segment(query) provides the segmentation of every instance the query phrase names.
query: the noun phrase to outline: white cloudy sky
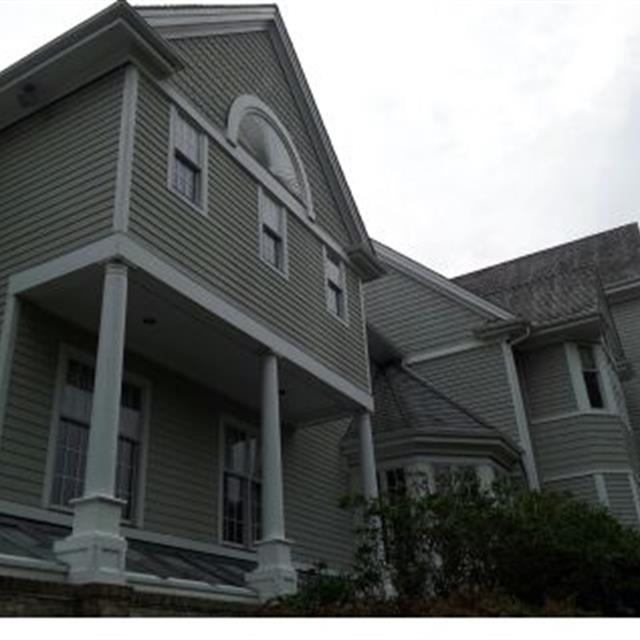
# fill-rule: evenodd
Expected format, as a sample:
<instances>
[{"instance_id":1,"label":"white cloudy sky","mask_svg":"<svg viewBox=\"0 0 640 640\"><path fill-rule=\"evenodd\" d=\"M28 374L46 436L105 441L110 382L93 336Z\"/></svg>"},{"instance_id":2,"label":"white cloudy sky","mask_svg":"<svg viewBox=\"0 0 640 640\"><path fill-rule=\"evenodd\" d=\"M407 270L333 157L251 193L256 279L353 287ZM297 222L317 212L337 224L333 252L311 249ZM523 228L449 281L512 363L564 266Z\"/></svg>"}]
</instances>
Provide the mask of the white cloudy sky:
<instances>
[{"instance_id":1,"label":"white cloudy sky","mask_svg":"<svg viewBox=\"0 0 640 640\"><path fill-rule=\"evenodd\" d=\"M607 2L483 1L466 2L319 0L280 0L279 5L370 235L451 276L640 218L640 94L640 3ZM0 0L0 69L109 4L108 0Z\"/></svg>"}]
</instances>

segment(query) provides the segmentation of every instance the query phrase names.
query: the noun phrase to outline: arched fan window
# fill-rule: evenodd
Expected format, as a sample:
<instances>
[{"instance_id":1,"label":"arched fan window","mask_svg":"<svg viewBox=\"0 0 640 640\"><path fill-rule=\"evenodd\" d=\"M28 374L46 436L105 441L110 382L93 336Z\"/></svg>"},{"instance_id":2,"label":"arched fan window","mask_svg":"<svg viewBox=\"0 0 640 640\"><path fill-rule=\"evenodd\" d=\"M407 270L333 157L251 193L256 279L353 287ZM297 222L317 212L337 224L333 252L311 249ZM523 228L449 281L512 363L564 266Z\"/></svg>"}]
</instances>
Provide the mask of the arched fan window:
<instances>
[{"instance_id":1,"label":"arched fan window","mask_svg":"<svg viewBox=\"0 0 640 640\"><path fill-rule=\"evenodd\" d=\"M258 162L274 176L286 189L300 200L306 206L308 217L313 217L310 189L303 165L292 139L278 118L268 106L254 96L243 95L236 98L229 111L227 131L227 136L232 143L240 145Z\"/></svg>"}]
</instances>

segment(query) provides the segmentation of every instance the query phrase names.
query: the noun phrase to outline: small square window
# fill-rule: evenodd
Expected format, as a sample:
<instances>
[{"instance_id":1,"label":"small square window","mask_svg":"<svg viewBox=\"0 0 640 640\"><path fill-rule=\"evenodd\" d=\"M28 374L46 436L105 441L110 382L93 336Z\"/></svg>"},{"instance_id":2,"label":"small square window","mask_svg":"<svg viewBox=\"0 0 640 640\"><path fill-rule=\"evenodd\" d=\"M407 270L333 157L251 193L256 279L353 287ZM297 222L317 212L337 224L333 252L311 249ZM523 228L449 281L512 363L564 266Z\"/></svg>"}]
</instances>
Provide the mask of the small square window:
<instances>
[{"instance_id":1,"label":"small square window","mask_svg":"<svg viewBox=\"0 0 640 640\"><path fill-rule=\"evenodd\" d=\"M259 196L259 223L260 245L260 257L275 270L287 276L287 258L286 209L260 189Z\"/></svg>"},{"instance_id":2,"label":"small square window","mask_svg":"<svg viewBox=\"0 0 640 640\"><path fill-rule=\"evenodd\" d=\"M206 136L173 107L171 114L170 159L169 174L169 188L183 199L201 210L205 210L207 145Z\"/></svg>"},{"instance_id":3,"label":"small square window","mask_svg":"<svg viewBox=\"0 0 640 640\"><path fill-rule=\"evenodd\" d=\"M346 284L344 264L336 253L327 248L325 250L325 282L327 306L328 310L334 315L339 318L346 321L347 317L346 298Z\"/></svg>"}]
</instances>

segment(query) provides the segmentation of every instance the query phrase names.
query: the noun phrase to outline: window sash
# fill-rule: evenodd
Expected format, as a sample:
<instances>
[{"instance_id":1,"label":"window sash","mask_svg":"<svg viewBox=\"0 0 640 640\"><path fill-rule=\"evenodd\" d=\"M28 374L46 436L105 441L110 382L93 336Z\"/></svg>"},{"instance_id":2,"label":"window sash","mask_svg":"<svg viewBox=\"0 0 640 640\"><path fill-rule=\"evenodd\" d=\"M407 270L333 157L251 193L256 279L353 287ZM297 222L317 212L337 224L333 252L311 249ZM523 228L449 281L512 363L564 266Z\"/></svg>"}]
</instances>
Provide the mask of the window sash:
<instances>
[{"instance_id":1,"label":"window sash","mask_svg":"<svg viewBox=\"0 0 640 640\"><path fill-rule=\"evenodd\" d=\"M200 169L181 154L180 152L176 151L174 162L173 184L174 189L181 195L195 204L199 203L200 197Z\"/></svg>"},{"instance_id":2,"label":"window sash","mask_svg":"<svg viewBox=\"0 0 640 640\"><path fill-rule=\"evenodd\" d=\"M283 239L273 232L270 228L265 225L262 232L262 256L265 261L279 270L283 270Z\"/></svg>"},{"instance_id":3,"label":"window sash","mask_svg":"<svg viewBox=\"0 0 640 640\"><path fill-rule=\"evenodd\" d=\"M201 134L180 115L176 114L174 125L174 145L176 150L197 168L201 167L202 161L202 153Z\"/></svg>"},{"instance_id":4,"label":"window sash","mask_svg":"<svg viewBox=\"0 0 640 640\"><path fill-rule=\"evenodd\" d=\"M602 379L595 351L593 347L589 345L580 345L578 349L582 373L582 377L588 401L591 408L598 409L605 409L604 391L602 384Z\"/></svg>"}]
</instances>

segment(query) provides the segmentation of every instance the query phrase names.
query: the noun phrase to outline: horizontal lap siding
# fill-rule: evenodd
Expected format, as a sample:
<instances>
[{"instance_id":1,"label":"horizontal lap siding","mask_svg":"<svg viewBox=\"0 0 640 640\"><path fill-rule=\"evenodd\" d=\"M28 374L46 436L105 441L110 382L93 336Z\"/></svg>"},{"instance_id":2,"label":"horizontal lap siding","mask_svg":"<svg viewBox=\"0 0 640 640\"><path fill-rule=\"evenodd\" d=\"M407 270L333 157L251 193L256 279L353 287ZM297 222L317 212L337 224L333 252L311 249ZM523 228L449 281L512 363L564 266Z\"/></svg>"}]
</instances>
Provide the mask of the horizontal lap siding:
<instances>
[{"instance_id":1,"label":"horizontal lap siding","mask_svg":"<svg viewBox=\"0 0 640 640\"><path fill-rule=\"evenodd\" d=\"M144 530L205 542L219 542L219 511L221 452L219 447L221 416L236 416L241 422L257 425L258 419L254 413L181 376L128 352L125 356L125 372L144 377L151 384L151 393L144 521ZM54 317L27 303L23 306L15 350L14 371L5 427L0 445L0 499L37 507L42 503L60 345L64 343L90 354L95 354L96 340L94 336ZM288 535L294 542L295 558L308 563L322 558L334 566L345 566L351 558L352 533L350 516L339 508L338 503L346 492L346 473L338 446L347 424L341 423L286 432L283 438L283 453L286 520Z\"/></svg>"},{"instance_id":2,"label":"horizontal lap siding","mask_svg":"<svg viewBox=\"0 0 640 640\"><path fill-rule=\"evenodd\" d=\"M218 128L225 130L228 111L235 98L243 93L255 95L265 102L278 116L292 137L302 159L310 184L318 224L325 229L342 244L347 244L349 240L315 149L295 100L268 33L250 33L192 38L170 41L187 67L173 78L175 83Z\"/></svg>"},{"instance_id":3,"label":"horizontal lap siding","mask_svg":"<svg viewBox=\"0 0 640 640\"><path fill-rule=\"evenodd\" d=\"M451 344L472 338L472 329L482 324L485 318L462 305L416 281L410 277L390 269L387 275L366 285L365 292L367 320L390 340L406 353L425 351L441 345Z\"/></svg>"},{"instance_id":4,"label":"horizontal lap siding","mask_svg":"<svg viewBox=\"0 0 640 640\"><path fill-rule=\"evenodd\" d=\"M622 382L629 418L636 432L640 432L640 300L631 300L612 305L612 314L626 357L632 364L636 374L630 379Z\"/></svg>"},{"instance_id":5,"label":"horizontal lap siding","mask_svg":"<svg viewBox=\"0 0 640 640\"><path fill-rule=\"evenodd\" d=\"M203 216L169 192L166 185L169 117L169 103L144 80L141 88L137 123L131 204L130 234L163 255L204 286L218 292L239 308L259 319L272 329L320 360L327 366L362 388L368 385L358 281L352 273L348 273L349 327L345 326L330 315L326 308L322 245L292 213L288 217L289 277L286 281L261 261L258 255L257 183L211 140L210 142L209 173L209 217Z\"/></svg>"},{"instance_id":6,"label":"horizontal lap siding","mask_svg":"<svg viewBox=\"0 0 640 640\"><path fill-rule=\"evenodd\" d=\"M631 479L628 474L623 474L605 473L604 477L610 512L623 523L632 526L638 527L639 521L631 485Z\"/></svg>"},{"instance_id":7,"label":"horizontal lap siding","mask_svg":"<svg viewBox=\"0 0 640 640\"><path fill-rule=\"evenodd\" d=\"M348 491L348 472L345 459L340 452L340 442L348 426L347 420L295 430L285 436L283 444L285 511L287 534L294 542L294 559L308 563L323 561L331 566L344 568L350 566L352 559L354 538L352 514L348 511L340 508L339 503Z\"/></svg>"},{"instance_id":8,"label":"horizontal lap siding","mask_svg":"<svg viewBox=\"0 0 640 640\"><path fill-rule=\"evenodd\" d=\"M598 496L593 474L578 477L559 480L551 482L547 482L543 484L543 488L549 490L562 493L569 492L573 494L576 498L593 506L602 506Z\"/></svg>"},{"instance_id":9,"label":"horizontal lap siding","mask_svg":"<svg viewBox=\"0 0 640 640\"><path fill-rule=\"evenodd\" d=\"M517 442L518 438L510 388L503 354L500 345L490 345L411 365L416 372L453 400L474 413L489 424L501 430Z\"/></svg>"},{"instance_id":10,"label":"horizontal lap siding","mask_svg":"<svg viewBox=\"0 0 640 640\"><path fill-rule=\"evenodd\" d=\"M619 465L624 468L629 468L630 460L626 441L625 428L618 416L578 415L557 420L540 423L530 423L530 430L537 463L543 479L574 472Z\"/></svg>"},{"instance_id":11,"label":"horizontal lap siding","mask_svg":"<svg viewBox=\"0 0 640 640\"><path fill-rule=\"evenodd\" d=\"M123 71L118 71L108 75L0 133L0 226L3 232L0 236L0 279L109 234L112 224L122 96Z\"/></svg>"},{"instance_id":12,"label":"horizontal lap siding","mask_svg":"<svg viewBox=\"0 0 640 640\"><path fill-rule=\"evenodd\" d=\"M566 353L563 344L545 347L534 351L523 352L518 356L523 382L523 392L526 398L529 415L532 420L577 410L575 396L572 385Z\"/></svg>"}]
</instances>

